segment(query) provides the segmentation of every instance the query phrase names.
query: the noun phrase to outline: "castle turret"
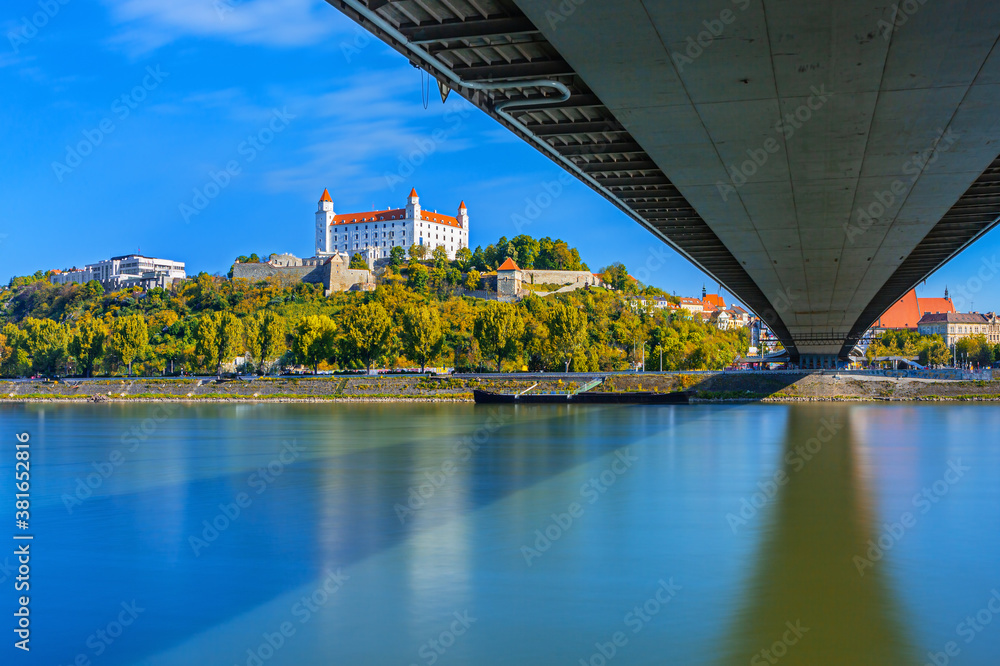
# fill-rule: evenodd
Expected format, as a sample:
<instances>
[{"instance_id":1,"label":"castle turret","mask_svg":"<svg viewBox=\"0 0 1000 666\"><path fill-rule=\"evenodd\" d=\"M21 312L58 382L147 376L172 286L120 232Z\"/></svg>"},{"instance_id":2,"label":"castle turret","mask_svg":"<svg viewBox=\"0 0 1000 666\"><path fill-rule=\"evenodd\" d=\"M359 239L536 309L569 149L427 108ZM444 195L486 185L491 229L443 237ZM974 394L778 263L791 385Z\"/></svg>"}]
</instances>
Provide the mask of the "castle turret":
<instances>
[{"instance_id":1,"label":"castle turret","mask_svg":"<svg viewBox=\"0 0 1000 666\"><path fill-rule=\"evenodd\" d=\"M457 220L460 226L463 230L467 230L469 218L468 217L467 208L463 200L460 204L458 211Z\"/></svg>"},{"instance_id":2,"label":"castle turret","mask_svg":"<svg viewBox=\"0 0 1000 666\"><path fill-rule=\"evenodd\" d=\"M415 189L413 188L407 198L406 213L406 218L415 220L419 219L421 208L419 202L419 198Z\"/></svg>"},{"instance_id":3,"label":"castle turret","mask_svg":"<svg viewBox=\"0 0 1000 666\"><path fill-rule=\"evenodd\" d=\"M334 221L334 207L332 199L327 189L324 190L318 203L318 209L315 214L316 222L315 234L316 244L316 255L319 256L333 253L334 249L331 241L332 229L332 224Z\"/></svg>"}]
</instances>

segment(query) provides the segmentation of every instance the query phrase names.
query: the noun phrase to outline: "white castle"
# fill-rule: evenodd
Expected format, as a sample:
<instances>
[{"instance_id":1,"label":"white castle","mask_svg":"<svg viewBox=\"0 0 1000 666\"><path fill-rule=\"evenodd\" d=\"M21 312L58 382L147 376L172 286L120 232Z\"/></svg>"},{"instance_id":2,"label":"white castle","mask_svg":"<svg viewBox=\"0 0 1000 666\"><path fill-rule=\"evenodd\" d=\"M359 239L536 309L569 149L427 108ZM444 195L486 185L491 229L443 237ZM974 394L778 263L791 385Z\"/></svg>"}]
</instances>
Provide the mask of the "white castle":
<instances>
[{"instance_id":1,"label":"white castle","mask_svg":"<svg viewBox=\"0 0 1000 666\"><path fill-rule=\"evenodd\" d=\"M437 247L444 247L450 259L454 259L457 251L469 244L469 218L464 201L459 205L457 217L452 217L422 210L415 188L410 191L405 208L335 215L333 202L328 190L324 188L315 217L316 257L324 257L340 253L354 254L361 253L370 264L376 259L389 257L392 247L399 246L408 252L411 245L420 245L427 248L427 257Z\"/></svg>"}]
</instances>

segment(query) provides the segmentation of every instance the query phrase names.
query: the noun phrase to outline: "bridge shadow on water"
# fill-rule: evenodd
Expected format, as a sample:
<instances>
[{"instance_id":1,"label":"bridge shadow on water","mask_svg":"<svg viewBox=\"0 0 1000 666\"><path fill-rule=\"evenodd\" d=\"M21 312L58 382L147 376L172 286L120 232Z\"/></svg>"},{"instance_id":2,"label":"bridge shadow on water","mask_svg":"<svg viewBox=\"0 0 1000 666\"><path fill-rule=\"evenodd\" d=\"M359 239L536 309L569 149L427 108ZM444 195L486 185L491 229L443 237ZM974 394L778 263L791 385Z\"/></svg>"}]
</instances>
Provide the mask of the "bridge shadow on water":
<instances>
[{"instance_id":1,"label":"bridge shadow on water","mask_svg":"<svg viewBox=\"0 0 1000 666\"><path fill-rule=\"evenodd\" d=\"M743 605L732 621L720 666L752 664L888 666L921 663L904 627L884 561L858 571L854 556L865 556L871 539L878 539L878 529L861 470L858 451L851 435L849 407L827 404L821 407L790 410L781 470L787 477L773 501L754 572L742 593Z\"/></svg>"}]
</instances>

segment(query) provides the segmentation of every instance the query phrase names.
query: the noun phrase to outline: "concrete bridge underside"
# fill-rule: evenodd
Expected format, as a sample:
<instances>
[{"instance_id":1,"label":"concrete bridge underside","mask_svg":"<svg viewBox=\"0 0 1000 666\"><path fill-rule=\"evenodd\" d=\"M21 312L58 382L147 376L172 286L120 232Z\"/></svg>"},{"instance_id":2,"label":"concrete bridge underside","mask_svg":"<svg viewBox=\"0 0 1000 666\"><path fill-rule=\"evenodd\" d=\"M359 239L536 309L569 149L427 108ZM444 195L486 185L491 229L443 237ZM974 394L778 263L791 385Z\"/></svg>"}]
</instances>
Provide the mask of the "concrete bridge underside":
<instances>
[{"instance_id":1,"label":"concrete bridge underside","mask_svg":"<svg viewBox=\"0 0 1000 666\"><path fill-rule=\"evenodd\" d=\"M990 0L906 0L898 5L870 0L700 0L696 2L637 0L327 0L337 8L570 171L718 281L766 321L796 360L808 365L845 357L869 325L902 295L995 225L1000 215L1000 5Z\"/></svg>"}]
</instances>

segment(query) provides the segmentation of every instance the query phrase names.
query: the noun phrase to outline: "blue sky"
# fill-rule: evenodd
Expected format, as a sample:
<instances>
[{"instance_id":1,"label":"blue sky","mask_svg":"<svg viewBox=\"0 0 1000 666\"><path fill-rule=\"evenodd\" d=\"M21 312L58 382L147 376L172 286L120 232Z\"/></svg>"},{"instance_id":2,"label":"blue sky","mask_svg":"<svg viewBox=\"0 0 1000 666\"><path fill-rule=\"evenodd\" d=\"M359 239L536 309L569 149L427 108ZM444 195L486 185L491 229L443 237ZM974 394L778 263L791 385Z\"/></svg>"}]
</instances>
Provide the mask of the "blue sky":
<instances>
[{"instance_id":1,"label":"blue sky","mask_svg":"<svg viewBox=\"0 0 1000 666\"><path fill-rule=\"evenodd\" d=\"M329 187L338 213L401 206L411 186L418 189L423 207L453 215L461 199L469 206L472 247L522 233L563 238L578 248L592 270L620 259L639 278L678 295L699 295L703 283L714 292L713 282L596 194L455 94L443 106L433 90L428 110L422 107L420 72L321 0L46 0L30 2L5 3L0 48L0 281L41 269L64 268L142 249L145 254L186 261L189 272L225 272L238 254L282 252L311 256L313 213L322 188ZM995 286L977 284L977 271L997 253L1000 236L990 235L917 289L921 296L940 296L945 286L967 289L960 306L982 310L1000 308Z\"/></svg>"}]
</instances>

